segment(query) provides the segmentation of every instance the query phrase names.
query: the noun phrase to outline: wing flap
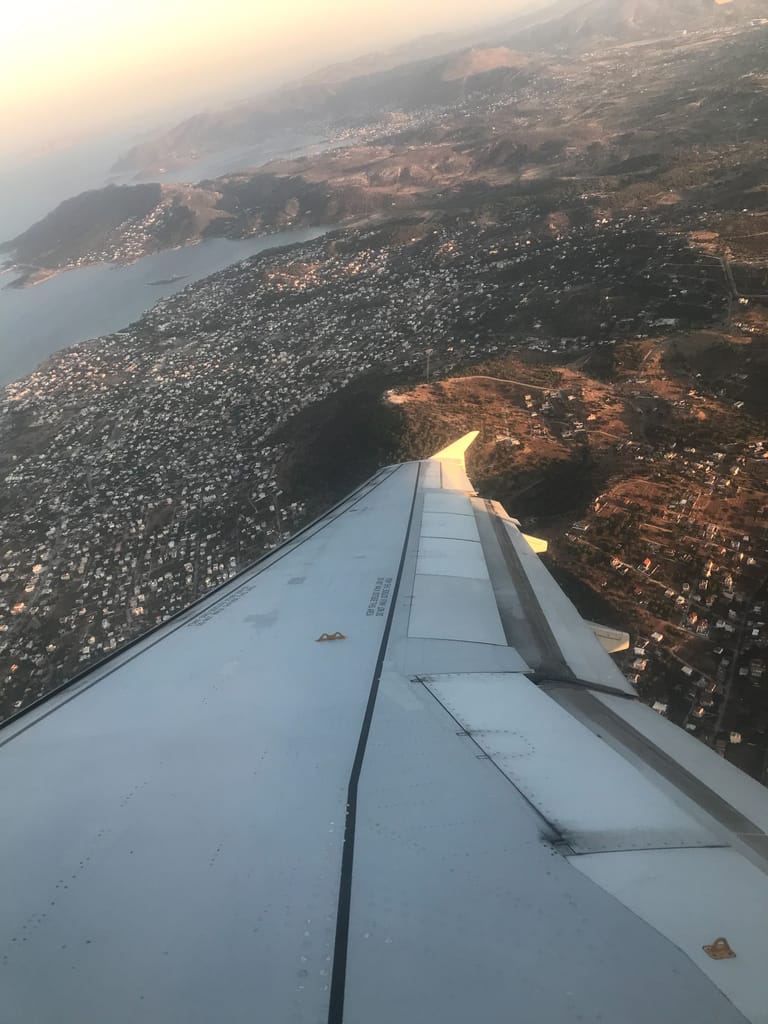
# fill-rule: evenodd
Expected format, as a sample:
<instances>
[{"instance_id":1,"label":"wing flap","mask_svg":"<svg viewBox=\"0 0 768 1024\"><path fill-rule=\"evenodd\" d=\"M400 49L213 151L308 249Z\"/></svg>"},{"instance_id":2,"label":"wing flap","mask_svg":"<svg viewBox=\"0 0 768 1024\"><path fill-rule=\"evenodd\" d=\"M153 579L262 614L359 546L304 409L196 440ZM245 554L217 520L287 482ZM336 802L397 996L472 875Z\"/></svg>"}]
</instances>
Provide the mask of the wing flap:
<instances>
[{"instance_id":1,"label":"wing flap","mask_svg":"<svg viewBox=\"0 0 768 1024\"><path fill-rule=\"evenodd\" d=\"M556 830L561 839L576 853L679 847L714 846L720 842L713 832L700 824L641 773L569 714L523 675L461 674L429 677L426 685L489 757Z\"/></svg>"}]
</instances>

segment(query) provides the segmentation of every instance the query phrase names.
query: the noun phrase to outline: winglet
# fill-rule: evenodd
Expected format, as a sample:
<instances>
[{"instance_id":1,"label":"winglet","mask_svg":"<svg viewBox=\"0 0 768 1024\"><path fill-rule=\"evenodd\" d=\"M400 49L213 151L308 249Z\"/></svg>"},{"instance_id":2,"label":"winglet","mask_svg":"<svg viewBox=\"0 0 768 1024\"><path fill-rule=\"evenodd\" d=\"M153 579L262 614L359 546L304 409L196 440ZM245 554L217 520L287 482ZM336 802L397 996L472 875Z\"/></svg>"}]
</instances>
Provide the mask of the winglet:
<instances>
[{"instance_id":1,"label":"winglet","mask_svg":"<svg viewBox=\"0 0 768 1024\"><path fill-rule=\"evenodd\" d=\"M598 640L605 651L610 654L622 652L628 650L630 645L630 636L625 632L617 630L589 621L585 620L586 624L590 629Z\"/></svg>"},{"instance_id":2,"label":"winglet","mask_svg":"<svg viewBox=\"0 0 768 1024\"><path fill-rule=\"evenodd\" d=\"M474 442L479 435L479 431L473 431L466 434L455 442L444 448L432 456L431 459L438 460L448 459L451 460L463 460L465 454L467 450Z\"/></svg>"}]
</instances>

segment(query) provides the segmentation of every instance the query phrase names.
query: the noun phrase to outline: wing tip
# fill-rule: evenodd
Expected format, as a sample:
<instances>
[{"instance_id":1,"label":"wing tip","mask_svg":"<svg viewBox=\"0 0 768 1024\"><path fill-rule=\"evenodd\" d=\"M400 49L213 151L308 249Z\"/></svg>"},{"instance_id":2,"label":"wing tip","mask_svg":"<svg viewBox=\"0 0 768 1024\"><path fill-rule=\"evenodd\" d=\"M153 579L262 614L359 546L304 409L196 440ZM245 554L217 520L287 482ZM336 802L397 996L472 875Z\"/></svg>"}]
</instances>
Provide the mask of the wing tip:
<instances>
[{"instance_id":1,"label":"wing tip","mask_svg":"<svg viewBox=\"0 0 768 1024\"><path fill-rule=\"evenodd\" d=\"M474 430L464 435L460 438L431 456L430 458L434 460L452 459L463 460L465 454L469 447L472 445L479 435L479 430Z\"/></svg>"}]
</instances>

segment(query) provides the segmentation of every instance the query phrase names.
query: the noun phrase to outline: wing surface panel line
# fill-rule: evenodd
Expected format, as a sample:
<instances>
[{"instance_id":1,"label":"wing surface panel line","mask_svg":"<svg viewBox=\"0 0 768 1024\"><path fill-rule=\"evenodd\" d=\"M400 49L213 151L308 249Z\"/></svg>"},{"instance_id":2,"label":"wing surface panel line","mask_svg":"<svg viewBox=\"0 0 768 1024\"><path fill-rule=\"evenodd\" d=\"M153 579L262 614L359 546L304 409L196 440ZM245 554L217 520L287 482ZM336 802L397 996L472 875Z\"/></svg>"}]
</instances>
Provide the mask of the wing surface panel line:
<instances>
[{"instance_id":1,"label":"wing surface panel line","mask_svg":"<svg viewBox=\"0 0 768 1024\"><path fill-rule=\"evenodd\" d=\"M375 667L357 748L351 771L347 793L346 812L339 886L339 892L328 1015L328 1024L343 1024L351 903L352 877L354 862L354 846L359 782L390 634L398 599L406 556L411 538L415 509L423 468L420 464L414 484L410 512L384 630Z\"/></svg>"}]
</instances>

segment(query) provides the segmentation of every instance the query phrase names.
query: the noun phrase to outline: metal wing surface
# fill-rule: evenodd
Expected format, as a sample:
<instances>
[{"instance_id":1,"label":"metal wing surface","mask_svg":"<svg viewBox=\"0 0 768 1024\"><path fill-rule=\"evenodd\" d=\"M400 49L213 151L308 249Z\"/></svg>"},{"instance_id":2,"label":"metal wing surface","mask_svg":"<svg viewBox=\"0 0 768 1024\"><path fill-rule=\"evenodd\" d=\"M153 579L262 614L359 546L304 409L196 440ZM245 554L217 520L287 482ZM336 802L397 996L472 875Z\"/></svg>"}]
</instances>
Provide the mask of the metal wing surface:
<instances>
[{"instance_id":1,"label":"metal wing surface","mask_svg":"<svg viewBox=\"0 0 768 1024\"><path fill-rule=\"evenodd\" d=\"M231 582L0 730L0 971L2 1024L252 1024L467 1024L590 1022L768 1022L768 793L702 745L643 706L605 651L621 645L620 635L583 622L533 552L536 546L498 504L477 498L464 468L470 435L428 460L384 469L331 512ZM714 959L704 948L722 936L735 956Z\"/></svg>"}]
</instances>

